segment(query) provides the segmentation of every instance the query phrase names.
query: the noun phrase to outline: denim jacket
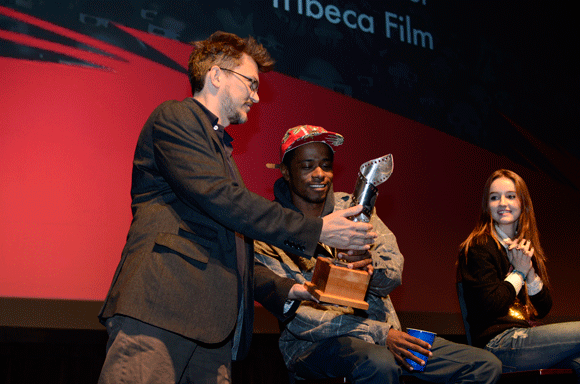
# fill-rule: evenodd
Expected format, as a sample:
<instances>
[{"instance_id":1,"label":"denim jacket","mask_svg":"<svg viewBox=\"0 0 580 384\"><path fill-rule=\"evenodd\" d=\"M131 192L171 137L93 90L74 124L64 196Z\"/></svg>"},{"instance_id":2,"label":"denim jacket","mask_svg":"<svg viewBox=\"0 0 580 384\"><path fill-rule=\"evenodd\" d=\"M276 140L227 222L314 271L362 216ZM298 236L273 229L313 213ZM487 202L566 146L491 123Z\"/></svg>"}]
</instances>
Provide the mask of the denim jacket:
<instances>
[{"instance_id":1,"label":"denim jacket","mask_svg":"<svg viewBox=\"0 0 580 384\"><path fill-rule=\"evenodd\" d=\"M388 332L391 327L400 330L400 323L389 296L390 292L401 284L403 264L403 257L400 252L394 235L378 217L374 211L371 220L375 232L379 235L370 251L372 255L374 270L365 299L370 306L366 311L349 307L306 301L301 302L294 316L285 325L279 341L279 346L288 369L292 371L295 359L314 343L329 338L341 336L352 336L374 344L385 345ZM255 242L255 258L257 263L263 264L279 275L291 278L300 283L310 281L317 256L331 256L323 245L318 247L314 258L308 259L285 252L278 248L262 242ZM329 191L322 216L350 206L351 195L345 193ZM297 210L291 201L289 189L282 178L276 182L274 189L276 200L285 207Z\"/></svg>"}]
</instances>

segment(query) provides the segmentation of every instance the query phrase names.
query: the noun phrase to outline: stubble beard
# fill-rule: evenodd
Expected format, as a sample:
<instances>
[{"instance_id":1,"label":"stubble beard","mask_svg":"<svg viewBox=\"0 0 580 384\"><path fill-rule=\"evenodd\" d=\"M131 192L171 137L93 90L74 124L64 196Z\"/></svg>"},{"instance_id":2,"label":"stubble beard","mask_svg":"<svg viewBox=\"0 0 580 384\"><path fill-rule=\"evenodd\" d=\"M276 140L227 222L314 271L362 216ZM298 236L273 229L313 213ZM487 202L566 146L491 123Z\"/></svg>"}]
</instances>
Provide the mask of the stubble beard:
<instances>
[{"instance_id":1,"label":"stubble beard","mask_svg":"<svg viewBox=\"0 0 580 384\"><path fill-rule=\"evenodd\" d=\"M228 94L224 101L224 113L230 124L241 124L245 123L248 119L247 114L243 113L240 109L244 105L237 107L230 94Z\"/></svg>"}]
</instances>

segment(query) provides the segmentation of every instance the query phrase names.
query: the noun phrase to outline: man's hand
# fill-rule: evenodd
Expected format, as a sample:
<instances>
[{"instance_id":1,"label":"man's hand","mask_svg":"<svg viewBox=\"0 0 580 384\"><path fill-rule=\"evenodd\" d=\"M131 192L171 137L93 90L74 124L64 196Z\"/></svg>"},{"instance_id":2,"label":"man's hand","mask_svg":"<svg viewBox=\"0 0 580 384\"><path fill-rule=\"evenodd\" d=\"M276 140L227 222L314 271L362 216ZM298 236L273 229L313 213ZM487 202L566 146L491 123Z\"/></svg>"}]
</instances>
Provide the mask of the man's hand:
<instances>
[{"instance_id":1,"label":"man's hand","mask_svg":"<svg viewBox=\"0 0 580 384\"><path fill-rule=\"evenodd\" d=\"M429 357L433 356L430 350L432 346L427 343L404 332L391 328L388 333L387 338L387 346L392 353L399 364L400 364L408 370L413 370L411 366L404 359L409 358L419 364L423 365L426 363L407 350L409 349Z\"/></svg>"},{"instance_id":2,"label":"man's hand","mask_svg":"<svg viewBox=\"0 0 580 384\"><path fill-rule=\"evenodd\" d=\"M372 254L368 251L350 251L346 252L338 252L338 258L348 263L347 266L349 269L366 270L369 275L372 275L374 268L372 264Z\"/></svg>"},{"instance_id":3,"label":"man's hand","mask_svg":"<svg viewBox=\"0 0 580 384\"><path fill-rule=\"evenodd\" d=\"M353 250L368 250L376 237L377 233L371 232L373 228L369 223L357 222L353 222L347 218L362 212L363 207L360 205L343 210L340 210L323 217L323 225L319 241L327 245L338 249Z\"/></svg>"},{"instance_id":4,"label":"man's hand","mask_svg":"<svg viewBox=\"0 0 580 384\"><path fill-rule=\"evenodd\" d=\"M295 283L290 290L288 295L288 299L295 300L308 300L318 302L320 301L314 297L307 289L305 286L306 285Z\"/></svg>"}]
</instances>

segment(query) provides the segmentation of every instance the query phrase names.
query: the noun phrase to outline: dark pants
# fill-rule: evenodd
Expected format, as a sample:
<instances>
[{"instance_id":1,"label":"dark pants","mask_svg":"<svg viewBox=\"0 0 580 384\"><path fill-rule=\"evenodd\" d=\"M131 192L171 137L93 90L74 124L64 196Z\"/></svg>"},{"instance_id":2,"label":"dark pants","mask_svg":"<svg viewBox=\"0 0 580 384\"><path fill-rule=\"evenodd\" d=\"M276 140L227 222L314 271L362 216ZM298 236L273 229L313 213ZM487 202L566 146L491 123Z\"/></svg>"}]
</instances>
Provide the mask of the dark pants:
<instances>
[{"instance_id":1,"label":"dark pants","mask_svg":"<svg viewBox=\"0 0 580 384\"><path fill-rule=\"evenodd\" d=\"M501 373L501 362L492 354L482 349L455 343L436 337L431 350L434 355L429 358L424 372L408 372L399 365L387 347L369 343L359 339L345 336L326 340L315 344L298 359L294 367L297 375L302 378L309 379L328 377L346 377L352 384L372 384L399 383L399 377L403 375L412 375L423 380L433 382L466 383L494 383L498 380Z\"/></svg>"},{"instance_id":2,"label":"dark pants","mask_svg":"<svg viewBox=\"0 0 580 384\"><path fill-rule=\"evenodd\" d=\"M181 336L147 324L135 319L123 316L115 316L107 320L106 325L109 336L107 347L107 354L99 380L99 384L140 383L176 383L231 384L231 340L219 345L203 345Z\"/></svg>"}]
</instances>

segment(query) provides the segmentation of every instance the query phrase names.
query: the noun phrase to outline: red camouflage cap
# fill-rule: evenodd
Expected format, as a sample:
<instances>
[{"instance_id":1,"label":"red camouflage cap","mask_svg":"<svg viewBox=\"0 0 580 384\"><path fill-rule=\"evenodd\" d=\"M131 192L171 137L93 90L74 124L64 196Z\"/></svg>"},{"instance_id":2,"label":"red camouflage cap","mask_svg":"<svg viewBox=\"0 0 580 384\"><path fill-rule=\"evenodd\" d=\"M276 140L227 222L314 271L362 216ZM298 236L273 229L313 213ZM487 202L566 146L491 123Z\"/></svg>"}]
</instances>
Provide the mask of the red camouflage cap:
<instances>
[{"instance_id":1,"label":"red camouflage cap","mask_svg":"<svg viewBox=\"0 0 580 384\"><path fill-rule=\"evenodd\" d=\"M321 127L309 125L303 125L288 129L282 140L280 151L280 161L282 162L286 153L302 145L312 142L322 142L328 145L333 151L344 142L343 136L337 133L328 131Z\"/></svg>"}]
</instances>

